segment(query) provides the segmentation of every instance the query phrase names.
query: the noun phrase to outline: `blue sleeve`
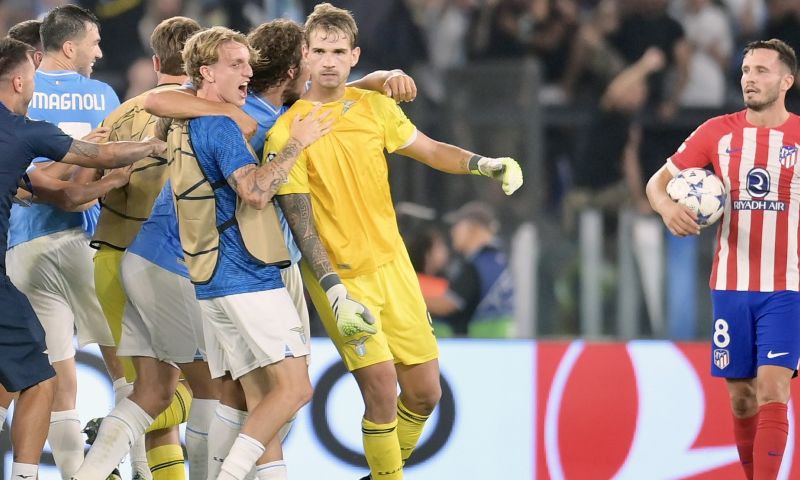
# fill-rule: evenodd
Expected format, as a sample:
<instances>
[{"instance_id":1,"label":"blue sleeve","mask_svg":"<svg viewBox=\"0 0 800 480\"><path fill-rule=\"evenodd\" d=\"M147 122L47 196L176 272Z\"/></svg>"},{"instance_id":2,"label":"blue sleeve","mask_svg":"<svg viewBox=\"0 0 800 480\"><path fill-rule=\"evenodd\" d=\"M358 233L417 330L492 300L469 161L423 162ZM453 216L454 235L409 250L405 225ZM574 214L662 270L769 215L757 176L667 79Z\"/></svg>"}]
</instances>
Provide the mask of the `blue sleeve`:
<instances>
[{"instance_id":1,"label":"blue sleeve","mask_svg":"<svg viewBox=\"0 0 800 480\"><path fill-rule=\"evenodd\" d=\"M106 84L107 93L105 93L106 101L106 108L103 114L104 118L111 114L120 104L119 98L113 88Z\"/></svg>"},{"instance_id":2,"label":"blue sleeve","mask_svg":"<svg viewBox=\"0 0 800 480\"><path fill-rule=\"evenodd\" d=\"M60 161L68 152L73 142L73 138L68 135L56 126L48 122L42 121L38 121L26 120L25 129L20 133L34 157L45 157L54 161Z\"/></svg>"},{"instance_id":3,"label":"blue sleeve","mask_svg":"<svg viewBox=\"0 0 800 480\"><path fill-rule=\"evenodd\" d=\"M224 178L228 178L232 173L246 165L253 164L257 164L256 160L249 150L245 139L236 123L228 117L213 117L209 123L207 132L213 140L213 146L211 150L222 174Z\"/></svg>"}]
</instances>

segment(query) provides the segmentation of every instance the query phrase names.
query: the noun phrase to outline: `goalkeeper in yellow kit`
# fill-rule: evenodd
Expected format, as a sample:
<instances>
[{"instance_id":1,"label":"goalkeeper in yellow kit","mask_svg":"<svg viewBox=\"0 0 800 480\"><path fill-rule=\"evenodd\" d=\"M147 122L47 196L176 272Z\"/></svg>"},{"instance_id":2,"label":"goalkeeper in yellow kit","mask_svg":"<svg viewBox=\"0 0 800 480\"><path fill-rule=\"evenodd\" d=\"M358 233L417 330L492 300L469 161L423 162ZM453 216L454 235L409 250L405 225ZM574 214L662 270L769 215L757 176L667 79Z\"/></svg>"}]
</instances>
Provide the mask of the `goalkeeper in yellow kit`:
<instances>
[{"instance_id":1,"label":"goalkeeper in yellow kit","mask_svg":"<svg viewBox=\"0 0 800 480\"><path fill-rule=\"evenodd\" d=\"M303 254L303 278L326 329L347 366L356 378L366 406L362 424L364 449L373 479L392 480L403 478L403 464L416 445L425 422L441 396L437 345L415 273L398 230L388 179L388 169L384 151L400 153L447 173L486 175L500 180L507 195L522 185L522 173L517 162L509 158L487 158L429 138L417 130L393 101L382 94L345 86L350 70L358 62L357 27L350 12L320 3L306 21L304 57L311 74L311 89L279 119L268 135L265 162L274 157L290 140L290 127L294 117L306 115L317 104L335 120L332 131L302 151L286 182L278 192L278 199ZM346 337L335 321L344 312L335 312L337 298L345 290L365 305L374 317L375 334L354 328L354 333ZM397 397L397 382L402 393Z\"/></svg>"}]
</instances>

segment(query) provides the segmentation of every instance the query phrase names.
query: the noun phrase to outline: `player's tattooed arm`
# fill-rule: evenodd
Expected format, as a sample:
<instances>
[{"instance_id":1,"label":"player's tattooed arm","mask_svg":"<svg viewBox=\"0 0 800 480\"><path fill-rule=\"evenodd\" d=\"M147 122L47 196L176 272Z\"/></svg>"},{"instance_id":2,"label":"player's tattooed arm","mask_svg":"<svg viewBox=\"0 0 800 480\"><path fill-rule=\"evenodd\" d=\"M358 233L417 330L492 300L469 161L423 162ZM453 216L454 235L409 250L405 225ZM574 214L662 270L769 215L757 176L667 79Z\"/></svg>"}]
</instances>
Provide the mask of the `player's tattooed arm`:
<instances>
[{"instance_id":1,"label":"player's tattooed arm","mask_svg":"<svg viewBox=\"0 0 800 480\"><path fill-rule=\"evenodd\" d=\"M309 194L299 193L278 196L278 201L292 231L296 242L304 258L310 265L315 276L318 280L330 273L334 272L327 253L315 228L312 206Z\"/></svg>"},{"instance_id":2,"label":"player's tattooed arm","mask_svg":"<svg viewBox=\"0 0 800 480\"><path fill-rule=\"evenodd\" d=\"M69 153L89 158L97 158L99 154L99 144L84 141L75 139L77 140L73 140L72 144L69 150Z\"/></svg>"},{"instance_id":3,"label":"player's tattooed arm","mask_svg":"<svg viewBox=\"0 0 800 480\"><path fill-rule=\"evenodd\" d=\"M330 131L334 121L330 116L330 110L320 114L321 105L316 105L306 116L296 115L290 128L290 137L287 143L275 158L257 168L253 165L243 167L232 173L227 179L229 183L243 201L257 209L264 208L283 184L287 182L289 173L303 149L311 144Z\"/></svg>"},{"instance_id":4,"label":"player's tattooed arm","mask_svg":"<svg viewBox=\"0 0 800 480\"><path fill-rule=\"evenodd\" d=\"M159 139L149 138L141 141L124 141L99 144L74 139L67 153L61 161L65 163L97 168L116 168L129 165L142 158L163 153L167 144Z\"/></svg>"},{"instance_id":5,"label":"player's tattooed arm","mask_svg":"<svg viewBox=\"0 0 800 480\"><path fill-rule=\"evenodd\" d=\"M292 138L278 155L271 161L259 167L254 164L249 164L234 171L227 179L229 184L243 201L254 208L261 209L265 207L279 189L288 179L288 174L302 149L302 145L296 140Z\"/></svg>"}]
</instances>

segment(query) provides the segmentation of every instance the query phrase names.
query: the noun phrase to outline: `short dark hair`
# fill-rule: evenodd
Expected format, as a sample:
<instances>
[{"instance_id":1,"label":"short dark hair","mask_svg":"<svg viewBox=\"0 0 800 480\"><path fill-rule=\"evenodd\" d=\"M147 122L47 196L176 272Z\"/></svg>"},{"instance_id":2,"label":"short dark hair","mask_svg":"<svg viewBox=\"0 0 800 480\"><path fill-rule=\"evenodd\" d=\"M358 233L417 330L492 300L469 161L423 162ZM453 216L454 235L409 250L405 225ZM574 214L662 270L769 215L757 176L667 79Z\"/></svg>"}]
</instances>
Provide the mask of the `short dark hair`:
<instances>
[{"instance_id":1,"label":"short dark hair","mask_svg":"<svg viewBox=\"0 0 800 480\"><path fill-rule=\"evenodd\" d=\"M9 73L14 71L20 64L26 61L30 61L30 57L34 52L33 47L28 44L9 37L0 39L0 77L3 77Z\"/></svg>"},{"instance_id":2,"label":"short dark hair","mask_svg":"<svg viewBox=\"0 0 800 480\"><path fill-rule=\"evenodd\" d=\"M86 29L86 23L93 23L99 28L99 22L96 16L90 11L76 5L69 4L53 8L42 21L41 30L41 38L44 51L53 51L60 50L65 42L82 35Z\"/></svg>"},{"instance_id":3,"label":"short dark hair","mask_svg":"<svg viewBox=\"0 0 800 480\"><path fill-rule=\"evenodd\" d=\"M180 76L185 74L183 67L182 52L184 46L189 37L202 29L199 23L188 17L178 16L166 19L157 25L150 37L150 45L154 54L160 61L160 73L168 75Z\"/></svg>"},{"instance_id":4,"label":"short dark hair","mask_svg":"<svg viewBox=\"0 0 800 480\"><path fill-rule=\"evenodd\" d=\"M258 59L253 65L253 75L250 82L250 89L255 92L260 92L275 85L288 78L289 69L299 67L302 58L303 28L298 24L289 20L278 19L262 24L250 32L247 37L248 41L253 48L259 51Z\"/></svg>"},{"instance_id":5,"label":"short dark hair","mask_svg":"<svg viewBox=\"0 0 800 480\"><path fill-rule=\"evenodd\" d=\"M39 20L32 19L20 22L10 28L8 32L9 37L20 41L32 46L33 47L38 50L42 50L42 44L40 34L40 29L42 22Z\"/></svg>"},{"instance_id":6,"label":"short dark hair","mask_svg":"<svg viewBox=\"0 0 800 480\"><path fill-rule=\"evenodd\" d=\"M769 40L759 40L748 43L743 50L743 54L746 55L751 51L757 49L764 49L776 51L778 54L780 61L788 67L792 75L797 74L798 63L796 53L792 47L782 40L773 38Z\"/></svg>"}]
</instances>

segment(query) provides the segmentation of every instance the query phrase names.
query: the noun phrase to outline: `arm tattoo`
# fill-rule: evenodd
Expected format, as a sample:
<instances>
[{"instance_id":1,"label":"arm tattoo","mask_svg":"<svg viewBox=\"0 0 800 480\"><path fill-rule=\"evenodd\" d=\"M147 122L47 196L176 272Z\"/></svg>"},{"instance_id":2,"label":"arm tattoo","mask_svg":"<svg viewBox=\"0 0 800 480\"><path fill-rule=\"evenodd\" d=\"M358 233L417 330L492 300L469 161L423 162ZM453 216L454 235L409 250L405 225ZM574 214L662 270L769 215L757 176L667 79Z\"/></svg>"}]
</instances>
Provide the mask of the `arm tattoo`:
<instances>
[{"instance_id":1,"label":"arm tattoo","mask_svg":"<svg viewBox=\"0 0 800 480\"><path fill-rule=\"evenodd\" d=\"M159 118L154 129L154 135L158 138L162 140L166 141L169 133L169 130L172 124L172 118L162 117L164 118Z\"/></svg>"},{"instance_id":2,"label":"arm tattoo","mask_svg":"<svg viewBox=\"0 0 800 480\"><path fill-rule=\"evenodd\" d=\"M70 148L68 152L82 157L91 158L97 158L99 155L99 147L96 143L87 142L76 139L74 139Z\"/></svg>"},{"instance_id":3,"label":"arm tattoo","mask_svg":"<svg viewBox=\"0 0 800 480\"><path fill-rule=\"evenodd\" d=\"M334 272L327 253L316 230L313 217L313 212L309 194L287 194L278 197L280 205L292 231L299 248L311 267L317 279L321 278L326 274Z\"/></svg>"},{"instance_id":4,"label":"arm tattoo","mask_svg":"<svg viewBox=\"0 0 800 480\"><path fill-rule=\"evenodd\" d=\"M246 180L247 175L256 168L255 164L248 164L236 170L230 175L226 179L230 187L238 194L239 190L239 186L242 182L242 180Z\"/></svg>"},{"instance_id":5,"label":"arm tattoo","mask_svg":"<svg viewBox=\"0 0 800 480\"><path fill-rule=\"evenodd\" d=\"M229 183L241 196L256 199L260 202L266 202L272 199L281 186L287 182L289 173L297 157L302 149L299 143L291 138L288 143L274 159L267 164L257 168L253 165L239 169L228 178ZM231 178L235 180L231 184Z\"/></svg>"}]
</instances>

